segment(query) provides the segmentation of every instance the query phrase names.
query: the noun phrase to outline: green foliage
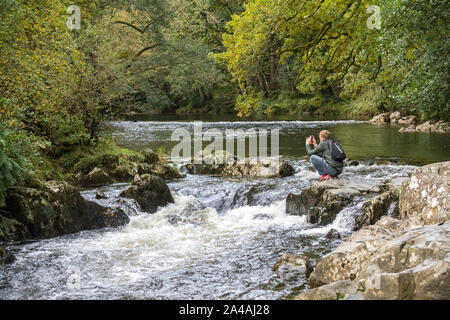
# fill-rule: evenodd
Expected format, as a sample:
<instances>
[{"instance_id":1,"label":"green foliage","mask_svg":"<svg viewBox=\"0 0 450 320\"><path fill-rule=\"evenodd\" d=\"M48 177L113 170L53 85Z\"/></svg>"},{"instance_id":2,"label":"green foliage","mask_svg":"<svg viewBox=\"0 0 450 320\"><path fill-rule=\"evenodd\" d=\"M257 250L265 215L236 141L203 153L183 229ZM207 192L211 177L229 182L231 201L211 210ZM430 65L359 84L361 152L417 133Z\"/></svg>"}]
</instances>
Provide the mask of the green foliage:
<instances>
[{"instance_id":1,"label":"green foliage","mask_svg":"<svg viewBox=\"0 0 450 320\"><path fill-rule=\"evenodd\" d=\"M8 129L6 129L2 126L0 126L0 207L5 206L5 194L7 189L16 183L25 167L25 158L21 152L20 148L13 148L14 136L12 132Z\"/></svg>"},{"instance_id":2,"label":"green foliage","mask_svg":"<svg viewBox=\"0 0 450 320\"><path fill-rule=\"evenodd\" d=\"M419 113L425 118L450 120L449 88L450 82L450 61L448 57L450 50L448 15L449 0L435 1L412 0L407 2L398 0L390 1L382 0L383 17L386 21L382 30L382 36L380 40L380 47L385 49L385 60L387 68L400 70L401 76L392 85L394 90L389 96L395 103L405 106Z\"/></svg>"}]
</instances>

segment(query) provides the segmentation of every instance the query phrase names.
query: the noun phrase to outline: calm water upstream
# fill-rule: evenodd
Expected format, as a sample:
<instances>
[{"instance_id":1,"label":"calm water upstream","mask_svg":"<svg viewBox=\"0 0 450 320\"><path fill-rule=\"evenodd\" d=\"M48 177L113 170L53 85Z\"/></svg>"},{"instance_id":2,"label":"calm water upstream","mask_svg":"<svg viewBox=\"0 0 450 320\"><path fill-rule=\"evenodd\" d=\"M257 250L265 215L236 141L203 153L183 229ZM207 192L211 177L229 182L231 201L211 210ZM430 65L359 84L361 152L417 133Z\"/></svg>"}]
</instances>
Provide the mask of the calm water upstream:
<instances>
[{"instance_id":1,"label":"calm water upstream","mask_svg":"<svg viewBox=\"0 0 450 320\"><path fill-rule=\"evenodd\" d=\"M142 212L132 200L125 199L124 207L131 220L130 224L120 229L89 231L36 242L4 245L16 255L16 262L7 266L0 266L0 299L282 299L306 289L306 281L285 281L276 277L271 268L283 253L305 253L314 261L333 250L341 241L323 238L327 231L333 227L345 235L352 233L354 217L361 212L362 199L358 199L340 212L332 225L321 227L306 223L305 218L285 215L285 198L289 192L298 192L316 182L318 176L312 172L306 158L304 143L307 136L313 134L317 137L320 130L328 128L344 147L349 158L360 160L360 165L346 169L341 177L357 176L381 181L388 178L409 176L415 165L450 160L449 135L436 134L398 133L398 128L372 126L363 121L322 119L300 119L295 121L285 118L246 121L232 117L220 116L220 121L214 117L134 116L119 122L110 123L110 132L119 145L138 150L149 147L155 149L163 148L168 154L176 142L170 141L173 129L182 128L193 130L193 120L203 120L203 129L251 128L280 129L280 155L295 167L296 173L293 177L268 179L237 179L190 175L185 178L168 183L176 201L151 215ZM119 184L82 192L84 197L111 207L120 206L118 194L129 184ZM100 189L110 197L104 200L95 200L95 195ZM68 280L75 277L79 280L79 286L68 286Z\"/></svg>"}]
</instances>

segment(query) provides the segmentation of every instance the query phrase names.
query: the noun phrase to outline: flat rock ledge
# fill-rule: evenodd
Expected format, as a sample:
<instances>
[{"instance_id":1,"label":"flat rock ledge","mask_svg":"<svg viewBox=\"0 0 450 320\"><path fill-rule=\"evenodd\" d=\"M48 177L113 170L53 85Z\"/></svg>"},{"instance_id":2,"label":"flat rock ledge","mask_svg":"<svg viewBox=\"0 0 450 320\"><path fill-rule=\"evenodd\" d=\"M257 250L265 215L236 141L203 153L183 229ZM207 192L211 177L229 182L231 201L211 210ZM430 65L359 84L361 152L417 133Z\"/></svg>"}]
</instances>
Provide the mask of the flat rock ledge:
<instances>
[{"instance_id":1,"label":"flat rock ledge","mask_svg":"<svg viewBox=\"0 0 450 320\"><path fill-rule=\"evenodd\" d=\"M410 180L403 181L399 194L399 219L388 216L384 216L373 225L366 226L356 232L333 251L318 261L309 278L309 290L293 298L299 300L312 299L450 299L450 192L450 161L430 165L415 169Z\"/></svg>"},{"instance_id":2,"label":"flat rock ledge","mask_svg":"<svg viewBox=\"0 0 450 320\"><path fill-rule=\"evenodd\" d=\"M239 161L238 158L226 152L217 152L213 154L207 153L203 155L201 163L188 163L181 168L190 174L201 174L219 176L224 176L236 178L266 178L292 176L296 172L290 163L282 160L278 161L268 158L263 160L257 160L247 159L244 161Z\"/></svg>"},{"instance_id":3,"label":"flat rock ledge","mask_svg":"<svg viewBox=\"0 0 450 320\"><path fill-rule=\"evenodd\" d=\"M302 190L300 194L289 194L286 199L286 213L292 215L306 215L307 222L315 224L326 225L331 223L335 220L337 213L350 204L355 197L373 197L381 194L381 205L368 204L363 207L363 213L357 225L360 228L365 225L369 225L375 223L382 216L387 214L392 203L396 203L398 199L397 195L400 182L408 178L401 179L397 178L392 180L378 180L356 179L348 180L344 179L328 180L323 182L317 183L310 187ZM382 192L387 193L385 196Z\"/></svg>"}]
</instances>

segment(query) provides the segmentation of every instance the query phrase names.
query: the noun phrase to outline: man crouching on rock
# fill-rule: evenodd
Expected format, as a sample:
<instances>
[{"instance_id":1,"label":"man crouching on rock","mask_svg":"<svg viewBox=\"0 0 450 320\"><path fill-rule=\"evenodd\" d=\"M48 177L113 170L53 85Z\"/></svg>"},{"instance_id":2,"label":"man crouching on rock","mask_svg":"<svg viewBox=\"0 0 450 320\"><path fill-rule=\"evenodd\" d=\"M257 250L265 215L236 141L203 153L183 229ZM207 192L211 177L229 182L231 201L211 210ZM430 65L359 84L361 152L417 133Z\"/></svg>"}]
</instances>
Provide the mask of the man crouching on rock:
<instances>
[{"instance_id":1,"label":"man crouching on rock","mask_svg":"<svg viewBox=\"0 0 450 320\"><path fill-rule=\"evenodd\" d=\"M310 161L316 170L321 176L320 181L326 180L331 178L333 179L342 173L343 167L343 163L336 161L332 158L332 152L330 143L330 132L327 130L322 130L319 135L320 142L318 145L314 136L311 136L306 139L306 148L307 152L310 157ZM314 149L311 148L311 144L314 145Z\"/></svg>"}]
</instances>

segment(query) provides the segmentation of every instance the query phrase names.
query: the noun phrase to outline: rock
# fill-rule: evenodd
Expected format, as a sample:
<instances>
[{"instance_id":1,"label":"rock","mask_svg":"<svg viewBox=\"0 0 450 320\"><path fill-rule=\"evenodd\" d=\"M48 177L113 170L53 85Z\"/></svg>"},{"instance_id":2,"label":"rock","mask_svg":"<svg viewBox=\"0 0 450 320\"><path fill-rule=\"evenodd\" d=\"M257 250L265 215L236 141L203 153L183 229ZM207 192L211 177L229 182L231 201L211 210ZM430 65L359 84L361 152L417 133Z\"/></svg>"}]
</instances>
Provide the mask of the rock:
<instances>
[{"instance_id":1,"label":"rock","mask_svg":"<svg viewBox=\"0 0 450 320\"><path fill-rule=\"evenodd\" d=\"M415 126L416 125L411 125L407 128L400 128L399 132L411 132L440 133L448 133L450 130L449 124L441 120L436 123L432 123L431 121L428 121L419 125Z\"/></svg>"},{"instance_id":2,"label":"rock","mask_svg":"<svg viewBox=\"0 0 450 320\"><path fill-rule=\"evenodd\" d=\"M341 280L316 288L307 291L293 298L293 300L337 300L344 299L347 295L354 294L358 293L358 285L355 281L347 280Z\"/></svg>"},{"instance_id":3,"label":"rock","mask_svg":"<svg viewBox=\"0 0 450 320\"><path fill-rule=\"evenodd\" d=\"M60 182L50 181L45 184L45 188L42 190L21 187L7 190L5 213L2 213L0 228L0 235L7 240L20 240L34 238L49 238L65 234L74 233L83 230L89 230L107 227L113 227L126 224L129 220L125 213L112 210L101 206L96 203L85 200L77 189L65 182Z\"/></svg>"},{"instance_id":4,"label":"rock","mask_svg":"<svg viewBox=\"0 0 450 320\"><path fill-rule=\"evenodd\" d=\"M8 218L4 216L0 215L0 241L19 240L31 238L31 235L27 227L15 219L13 218Z\"/></svg>"},{"instance_id":5,"label":"rock","mask_svg":"<svg viewBox=\"0 0 450 320\"><path fill-rule=\"evenodd\" d=\"M390 123L396 124L401 117L401 116L400 112L397 111L390 114Z\"/></svg>"},{"instance_id":6,"label":"rock","mask_svg":"<svg viewBox=\"0 0 450 320\"><path fill-rule=\"evenodd\" d=\"M448 271L450 266L449 256L450 250L450 222L420 227L416 221L401 221L388 217L384 217L374 225L360 230L353 235L351 239L341 244L336 250L319 261L310 276L310 287L316 287L342 280L357 280L363 288L361 293L364 299L448 299L448 294L450 287L450 275Z\"/></svg>"},{"instance_id":7,"label":"rock","mask_svg":"<svg viewBox=\"0 0 450 320\"><path fill-rule=\"evenodd\" d=\"M294 175L295 171L293 167L293 166L286 162L282 161L282 162L279 167L278 171L278 175L282 177L290 176Z\"/></svg>"},{"instance_id":8,"label":"rock","mask_svg":"<svg viewBox=\"0 0 450 320\"><path fill-rule=\"evenodd\" d=\"M400 193L399 200L399 210L401 218L405 219L409 216L415 216L419 218L426 224L440 223L449 220L450 216L450 161L437 163L417 168L413 171L410 180L403 182Z\"/></svg>"},{"instance_id":9,"label":"rock","mask_svg":"<svg viewBox=\"0 0 450 320\"><path fill-rule=\"evenodd\" d=\"M266 214L260 213L262 214L257 214L253 216L253 219L256 220L272 220L273 218L273 217L267 214Z\"/></svg>"},{"instance_id":10,"label":"rock","mask_svg":"<svg viewBox=\"0 0 450 320\"><path fill-rule=\"evenodd\" d=\"M184 166L182 168L191 174L203 174L234 177L241 178L266 178L292 176L295 172L295 171L291 164L283 160L279 161L270 160L270 159L255 161L253 162L247 159L247 161L239 162L237 158L226 152L217 152L213 154L204 154L202 163L191 163Z\"/></svg>"},{"instance_id":11,"label":"rock","mask_svg":"<svg viewBox=\"0 0 450 320\"><path fill-rule=\"evenodd\" d=\"M399 129L400 134L401 133L408 132L416 132L416 128L415 125L412 125L407 128L403 127Z\"/></svg>"},{"instance_id":12,"label":"rock","mask_svg":"<svg viewBox=\"0 0 450 320\"><path fill-rule=\"evenodd\" d=\"M446 133L450 132L450 127L449 123L445 123L445 122L441 120L436 123L434 127L434 132L442 133Z\"/></svg>"},{"instance_id":13,"label":"rock","mask_svg":"<svg viewBox=\"0 0 450 320\"><path fill-rule=\"evenodd\" d=\"M147 164L155 164L160 162L160 160L159 155L152 150L150 149L146 149L141 152L141 153L144 157L144 162Z\"/></svg>"},{"instance_id":14,"label":"rock","mask_svg":"<svg viewBox=\"0 0 450 320\"><path fill-rule=\"evenodd\" d=\"M284 254L280 259L274 266L272 270L280 277L287 280L292 280L297 279L303 277L308 277L313 270L313 268L308 257L304 255L294 254Z\"/></svg>"},{"instance_id":15,"label":"rock","mask_svg":"<svg viewBox=\"0 0 450 320\"><path fill-rule=\"evenodd\" d=\"M390 114L388 113L384 113L373 117L369 122L377 125L389 123L390 119Z\"/></svg>"},{"instance_id":16,"label":"rock","mask_svg":"<svg viewBox=\"0 0 450 320\"><path fill-rule=\"evenodd\" d=\"M96 167L86 175L84 175L80 172L77 174L76 179L78 183L79 184L84 187L93 187L91 188L98 187L108 185L113 183L113 178L112 180L111 176L101 169Z\"/></svg>"},{"instance_id":17,"label":"rock","mask_svg":"<svg viewBox=\"0 0 450 320\"><path fill-rule=\"evenodd\" d=\"M370 193L373 188L377 185L377 182L367 180L359 179L346 180L342 179L337 179L318 183L310 187L305 189L299 194L289 194L286 200L286 213L293 215L306 215L308 223L317 223L322 225L326 225L333 222L338 212L351 203L352 199L356 196L362 195L364 193Z\"/></svg>"},{"instance_id":18,"label":"rock","mask_svg":"<svg viewBox=\"0 0 450 320\"><path fill-rule=\"evenodd\" d=\"M355 160L347 159L346 158L343 162L345 166L358 166L359 164L359 162Z\"/></svg>"},{"instance_id":19,"label":"rock","mask_svg":"<svg viewBox=\"0 0 450 320\"><path fill-rule=\"evenodd\" d=\"M150 176L148 179L136 185L133 185L128 189L124 191L120 194L120 197L130 198L135 199L140 206L142 211L150 213L156 213L158 206L164 206L170 203L174 203L174 200L169 189L167 185L160 177L154 176Z\"/></svg>"},{"instance_id":20,"label":"rock","mask_svg":"<svg viewBox=\"0 0 450 320\"><path fill-rule=\"evenodd\" d=\"M432 131L433 126L431 122L432 121L428 121L420 125L416 126L415 130L418 131L422 132L429 133Z\"/></svg>"},{"instance_id":21,"label":"rock","mask_svg":"<svg viewBox=\"0 0 450 320\"><path fill-rule=\"evenodd\" d=\"M340 239L341 237L340 233L335 229L333 227L332 230L331 228L327 234L326 233L326 238L329 239Z\"/></svg>"},{"instance_id":22,"label":"rock","mask_svg":"<svg viewBox=\"0 0 450 320\"><path fill-rule=\"evenodd\" d=\"M96 199L108 199L107 195L103 192L97 192L96 195Z\"/></svg>"},{"instance_id":23,"label":"rock","mask_svg":"<svg viewBox=\"0 0 450 320\"><path fill-rule=\"evenodd\" d=\"M13 262L14 262L15 258L10 252L5 249L0 247L0 265L9 264Z\"/></svg>"},{"instance_id":24,"label":"rock","mask_svg":"<svg viewBox=\"0 0 450 320\"><path fill-rule=\"evenodd\" d=\"M137 173L141 176L146 174L150 175L157 176L167 181L168 180L169 180L177 179L183 177L185 176L181 174L177 168L169 166L170 165L152 164L142 163L137 165Z\"/></svg>"},{"instance_id":25,"label":"rock","mask_svg":"<svg viewBox=\"0 0 450 320\"><path fill-rule=\"evenodd\" d=\"M141 176L138 174L137 173L134 177L133 182L132 180L132 185L138 185L142 183L143 182Z\"/></svg>"},{"instance_id":26,"label":"rock","mask_svg":"<svg viewBox=\"0 0 450 320\"><path fill-rule=\"evenodd\" d=\"M403 117L400 119L399 119L397 123L400 125L408 125L408 126L417 124L417 117L415 116L409 116L407 117Z\"/></svg>"},{"instance_id":27,"label":"rock","mask_svg":"<svg viewBox=\"0 0 450 320\"><path fill-rule=\"evenodd\" d=\"M104 220L104 226L107 227L111 228L115 228L128 224L130 220L129 218L123 210L124 209L118 208L107 208L104 212L105 215Z\"/></svg>"},{"instance_id":28,"label":"rock","mask_svg":"<svg viewBox=\"0 0 450 320\"><path fill-rule=\"evenodd\" d=\"M393 188L380 195L368 200L363 204L362 209L362 214L355 219L355 223L354 230L358 230L366 226L374 224L377 221L384 215L390 215L397 218L399 214L398 210L399 188Z\"/></svg>"},{"instance_id":29,"label":"rock","mask_svg":"<svg viewBox=\"0 0 450 320\"><path fill-rule=\"evenodd\" d=\"M111 171L110 175L115 181L120 182L128 182L132 180L133 179L135 170L131 166L121 165Z\"/></svg>"}]
</instances>

